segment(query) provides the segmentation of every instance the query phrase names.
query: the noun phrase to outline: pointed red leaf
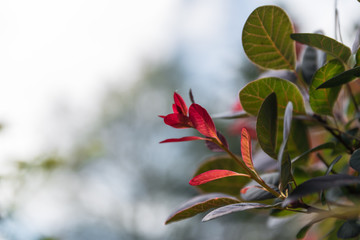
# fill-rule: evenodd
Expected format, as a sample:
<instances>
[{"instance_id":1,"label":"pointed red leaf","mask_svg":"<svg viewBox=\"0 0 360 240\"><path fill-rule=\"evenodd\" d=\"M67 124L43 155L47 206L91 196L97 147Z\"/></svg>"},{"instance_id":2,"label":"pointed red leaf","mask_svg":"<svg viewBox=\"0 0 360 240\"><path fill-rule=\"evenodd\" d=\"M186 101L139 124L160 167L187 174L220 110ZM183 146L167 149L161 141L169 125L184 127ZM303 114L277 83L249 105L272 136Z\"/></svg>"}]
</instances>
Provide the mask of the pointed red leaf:
<instances>
[{"instance_id":1,"label":"pointed red leaf","mask_svg":"<svg viewBox=\"0 0 360 240\"><path fill-rule=\"evenodd\" d=\"M167 139L163 141L159 142L162 143L177 142L191 141L196 140L209 140L209 139L201 137L193 136L186 136L188 137L177 138Z\"/></svg>"},{"instance_id":2,"label":"pointed red leaf","mask_svg":"<svg viewBox=\"0 0 360 240\"><path fill-rule=\"evenodd\" d=\"M245 127L244 129L243 127L241 134L241 152L243 160L246 166L250 169L255 172L255 171L252 159L252 155L251 150L252 152L251 145L251 139L249 134Z\"/></svg>"},{"instance_id":3,"label":"pointed red leaf","mask_svg":"<svg viewBox=\"0 0 360 240\"><path fill-rule=\"evenodd\" d=\"M187 106L185 102L181 96L175 92L174 93L174 100L177 110L177 112L182 114L186 116L188 112ZM175 109L174 112L175 114ZM174 110L174 107L173 108Z\"/></svg>"},{"instance_id":4,"label":"pointed red leaf","mask_svg":"<svg viewBox=\"0 0 360 240\"><path fill-rule=\"evenodd\" d=\"M210 170L208 171L203 173L194 177L194 178L190 180L189 184L193 186L199 185L218 179L233 176L239 176L250 177L249 175L235 172L228 170Z\"/></svg>"},{"instance_id":5,"label":"pointed red leaf","mask_svg":"<svg viewBox=\"0 0 360 240\"><path fill-rule=\"evenodd\" d=\"M189 117L183 115L179 113L171 113L173 114L168 114L168 115L164 117L164 123L175 128L188 128L192 127L192 124L189 118Z\"/></svg>"},{"instance_id":6,"label":"pointed red leaf","mask_svg":"<svg viewBox=\"0 0 360 240\"><path fill-rule=\"evenodd\" d=\"M216 138L217 140L217 135L215 125L207 111L204 108L197 104L192 104L189 109L189 117L192 123L197 130L202 134L208 137Z\"/></svg>"}]
</instances>

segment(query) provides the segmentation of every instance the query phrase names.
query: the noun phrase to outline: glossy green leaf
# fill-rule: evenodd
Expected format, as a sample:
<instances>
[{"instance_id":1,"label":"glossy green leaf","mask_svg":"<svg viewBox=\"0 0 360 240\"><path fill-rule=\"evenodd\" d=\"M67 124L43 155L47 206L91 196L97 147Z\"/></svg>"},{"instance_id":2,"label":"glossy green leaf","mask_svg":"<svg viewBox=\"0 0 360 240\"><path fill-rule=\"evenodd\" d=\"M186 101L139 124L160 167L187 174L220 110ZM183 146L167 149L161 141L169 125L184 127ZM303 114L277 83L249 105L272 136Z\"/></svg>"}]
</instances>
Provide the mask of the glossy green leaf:
<instances>
[{"instance_id":1,"label":"glossy green leaf","mask_svg":"<svg viewBox=\"0 0 360 240\"><path fill-rule=\"evenodd\" d=\"M357 223L357 219L353 219L346 221L340 228L337 233L337 237L343 239L347 239L357 237L360 233L360 225Z\"/></svg>"},{"instance_id":2,"label":"glossy green leaf","mask_svg":"<svg viewBox=\"0 0 360 240\"><path fill-rule=\"evenodd\" d=\"M250 60L261 67L269 69L284 69L295 70L295 46L294 41L291 40L290 35L293 31L292 23L286 13L281 8L274 6L262 6L253 11L248 18L244 26L242 37L243 47L246 54Z\"/></svg>"},{"instance_id":3,"label":"glossy green leaf","mask_svg":"<svg viewBox=\"0 0 360 240\"><path fill-rule=\"evenodd\" d=\"M310 85L309 94L309 99L310 105L312 109L315 113L327 115L332 115L333 108L334 104L337 99L339 92L341 88L340 87L336 87L329 89L317 89L317 87L324 83L328 80L339 74L344 71L343 63L336 59L333 59L316 71L312 80L312 84Z\"/></svg>"},{"instance_id":4,"label":"glossy green leaf","mask_svg":"<svg viewBox=\"0 0 360 240\"><path fill-rule=\"evenodd\" d=\"M253 81L249 83L241 90L239 94L240 100L245 111L253 115L257 115L262 104L266 97L273 92L275 92L277 97L278 111L278 115L279 117L283 116L287 104L290 100L293 104L294 108L293 110L294 114L305 114L304 101L302 96L299 90L296 85L286 80L278 78L272 77L267 78L263 78Z\"/></svg>"},{"instance_id":5,"label":"glossy green leaf","mask_svg":"<svg viewBox=\"0 0 360 240\"><path fill-rule=\"evenodd\" d=\"M333 174L335 175L330 175L318 177L313 178L299 185L289 196L289 197L284 200L283 205L284 206L306 195L318 192L334 187L347 186L345 185L359 184L360 182L360 177L358 177L342 174Z\"/></svg>"},{"instance_id":6,"label":"glossy green leaf","mask_svg":"<svg viewBox=\"0 0 360 240\"><path fill-rule=\"evenodd\" d=\"M236 203L234 204L233 204L218 208L212 211L205 216L202 220L203 221L208 221L225 215L235 212L237 212L252 209L264 209L273 207L272 205L268 205L257 203Z\"/></svg>"},{"instance_id":7,"label":"glossy green leaf","mask_svg":"<svg viewBox=\"0 0 360 240\"><path fill-rule=\"evenodd\" d=\"M232 195L237 196L239 195L240 191L249 181L249 179L244 177L239 176L239 177L235 176L233 177L220 179L197 186L196 186L200 191L208 193L216 192L228 194ZM210 170L219 169L223 169L232 171L240 173L245 173L243 169L234 160L227 156L223 155L223 156L212 157L203 162L193 176L196 176L202 173Z\"/></svg>"},{"instance_id":8,"label":"glossy green leaf","mask_svg":"<svg viewBox=\"0 0 360 240\"><path fill-rule=\"evenodd\" d=\"M264 100L259 111L256 124L256 129L258 141L262 149L266 153L271 157L276 159L277 157L275 152L276 148L277 124L277 101L276 94L273 92Z\"/></svg>"},{"instance_id":9,"label":"glossy green leaf","mask_svg":"<svg viewBox=\"0 0 360 240\"><path fill-rule=\"evenodd\" d=\"M306 159L309 154L313 152L319 151L325 149L332 149L336 146L335 145L333 142L329 142L317 146L304 152L300 155L292 159L292 163L305 159Z\"/></svg>"},{"instance_id":10,"label":"glossy green leaf","mask_svg":"<svg viewBox=\"0 0 360 240\"><path fill-rule=\"evenodd\" d=\"M253 181L252 181L248 184L242 189L241 194L241 198L245 200L246 201L256 201L261 200L272 199L276 197L271 194L271 193L263 189L257 182ZM278 172L274 172L272 173L262 174L261 177L265 183L271 187L276 191L278 192L278 190L276 186L279 184L279 176L280 176ZM246 191L242 191L246 188L247 189Z\"/></svg>"},{"instance_id":11,"label":"glossy green leaf","mask_svg":"<svg viewBox=\"0 0 360 240\"><path fill-rule=\"evenodd\" d=\"M315 34L309 33L295 33L290 35L292 39L304 44L317 48L337 58L345 63L346 63L349 58L351 54L351 49L346 46L336 40L323 35L314 33Z\"/></svg>"},{"instance_id":12,"label":"glossy green leaf","mask_svg":"<svg viewBox=\"0 0 360 240\"><path fill-rule=\"evenodd\" d=\"M360 172L360 149L358 149L351 155L350 159L350 163L349 161L351 167L357 171Z\"/></svg>"},{"instance_id":13,"label":"glossy green leaf","mask_svg":"<svg viewBox=\"0 0 360 240\"><path fill-rule=\"evenodd\" d=\"M360 66L354 68L343 72L328 80L317 87L317 89L326 88L330 88L339 86L349 82L357 78L358 77L360 77Z\"/></svg>"},{"instance_id":14,"label":"glossy green leaf","mask_svg":"<svg viewBox=\"0 0 360 240\"><path fill-rule=\"evenodd\" d=\"M210 194L206 194L198 196L186 202L176 209L168 218L165 223L166 224L177 221L192 217L198 214L206 211L210 209L220 207L231 204L237 203L241 202L239 200L229 195L216 193L212 193Z\"/></svg>"}]
</instances>

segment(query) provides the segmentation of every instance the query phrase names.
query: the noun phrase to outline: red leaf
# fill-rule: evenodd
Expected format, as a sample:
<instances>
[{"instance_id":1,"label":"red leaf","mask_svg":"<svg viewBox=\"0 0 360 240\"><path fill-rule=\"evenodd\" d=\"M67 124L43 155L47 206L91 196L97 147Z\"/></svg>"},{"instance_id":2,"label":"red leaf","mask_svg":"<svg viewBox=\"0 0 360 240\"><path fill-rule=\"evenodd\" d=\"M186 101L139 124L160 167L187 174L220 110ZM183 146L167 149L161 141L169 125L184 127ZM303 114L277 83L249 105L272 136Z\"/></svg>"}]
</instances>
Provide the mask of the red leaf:
<instances>
[{"instance_id":1,"label":"red leaf","mask_svg":"<svg viewBox=\"0 0 360 240\"><path fill-rule=\"evenodd\" d=\"M203 173L194 177L194 178L190 180L189 184L193 186L199 185L218 179L233 176L239 176L250 177L249 175L235 172L228 170L210 170L208 171Z\"/></svg>"},{"instance_id":2,"label":"red leaf","mask_svg":"<svg viewBox=\"0 0 360 240\"><path fill-rule=\"evenodd\" d=\"M201 137L193 136L186 136L188 137L177 138L167 139L163 141L159 142L162 143L177 142L191 141L196 140L209 140L209 139Z\"/></svg>"},{"instance_id":3,"label":"red leaf","mask_svg":"<svg viewBox=\"0 0 360 240\"><path fill-rule=\"evenodd\" d=\"M188 112L187 106L185 102L181 96L175 92L174 93L174 100L176 108L178 113L180 113L186 116ZM173 105L174 113L176 113L174 107Z\"/></svg>"},{"instance_id":4,"label":"red leaf","mask_svg":"<svg viewBox=\"0 0 360 240\"><path fill-rule=\"evenodd\" d=\"M255 171L252 159L251 146L251 139L249 134L245 127L244 129L243 127L241 134L241 152L243 160L246 166L250 169L255 172Z\"/></svg>"},{"instance_id":5,"label":"red leaf","mask_svg":"<svg viewBox=\"0 0 360 240\"><path fill-rule=\"evenodd\" d=\"M197 104L192 104L189 109L189 117L192 123L197 130L202 134L208 137L217 138L218 140L215 126L210 116L206 110L204 108Z\"/></svg>"},{"instance_id":6,"label":"red leaf","mask_svg":"<svg viewBox=\"0 0 360 240\"><path fill-rule=\"evenodd\" d=\"M168 114L168 115L164 117L164 123L175 128L187 128L192 127L192 124L189 118L189 117L183 115L179 113L171 113L173 114Z\"/></svg>"}]
</instances>

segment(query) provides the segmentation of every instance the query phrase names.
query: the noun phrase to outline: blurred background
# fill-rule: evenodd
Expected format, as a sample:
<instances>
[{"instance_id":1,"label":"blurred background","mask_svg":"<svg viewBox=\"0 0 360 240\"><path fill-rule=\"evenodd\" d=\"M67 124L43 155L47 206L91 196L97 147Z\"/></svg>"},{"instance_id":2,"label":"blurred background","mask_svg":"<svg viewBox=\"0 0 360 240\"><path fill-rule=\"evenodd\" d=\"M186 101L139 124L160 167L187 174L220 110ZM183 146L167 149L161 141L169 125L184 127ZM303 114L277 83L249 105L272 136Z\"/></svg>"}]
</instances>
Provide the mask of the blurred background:
<instances>
[{"instance_id":1,"label":"blurred background","mask_svg":"<svg viewBox=\"0 0 360 240\"><path fill-rule=\"evenodd\" d=\"M158 116L170 113L173 92L177 91L188 101L187 93L191 87L196 101L212 114L230 111L237 100L238 91L247 82L257 77L260 71L249 63L243 51L241 41L242 27L250 13L260 5L275 4L284 8L300 32L312 32L321 29L330 37L334 37L334 1L322 0L269 1L203 0L158 0L154 1L82 0L49 1L2 0L0 6L0 240L91 239L211 239L292 239L295 233L289 228L285 233L283 225L269 223L263 216L247 214L237 214L201 224L201 216L165 226L164 222L173 209L197 193L188 183L200 162L211 154L202 142L158 144L161 140L193 134L192 131L172 129L164 124ZM355 28L359 21L360 4L355 0L338 1L341 28L344 44L351 46L355 38ZM232 121L216 121L217 126L228 136L227 127ZM236 145L239 137L231 136Z\"/></svg>"}]
</instances>

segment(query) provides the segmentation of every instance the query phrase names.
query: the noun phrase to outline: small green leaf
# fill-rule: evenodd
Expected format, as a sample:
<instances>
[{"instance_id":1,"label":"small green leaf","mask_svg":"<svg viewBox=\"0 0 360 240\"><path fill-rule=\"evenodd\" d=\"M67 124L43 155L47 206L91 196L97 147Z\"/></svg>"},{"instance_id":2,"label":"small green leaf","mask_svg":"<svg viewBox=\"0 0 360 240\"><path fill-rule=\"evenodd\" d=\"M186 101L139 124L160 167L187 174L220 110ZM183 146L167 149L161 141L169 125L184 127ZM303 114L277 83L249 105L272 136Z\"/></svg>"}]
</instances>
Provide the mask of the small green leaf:
<instances>
[{"instance_id":1,"label":"small green leaf","mask_svg":"<svg viewBox=\"0 0 360 240\"><path fill-rule=\"evenodd\" d=\"M323 35L314 33L315 34L309 33L295 33L290 35L292 39L304 44L320 49L333 56L346 63L349 58L351 54L351 49L339 42L333 39Z\"/></svg>"},{"instance_id":2,"label":"small green leaf","mask_svg":"<svg viewBox=\"0 0 360 240\"><path fill-rule=\"evenodd\" d=\"M310 153L321 150L326 149L332 149L336 146L335 145L333 142L329 142L317 146L311 149L292 159L292 163L296 162L297 161L305 159Z\"/></svg>"},{"instance_id":3,"label":"small green leaf","mask_svg":"<svg viewBox=\"0 0 360 240\"><path fill-rule=\"evenodd\" d=\"M342 85L349 82L353 80L357 77L360 77L360 66L354 68L343 72L328 80L317 87L317 89L326 88L330 88Z\"/></svg>"},{"instance_id":4,"label":"small green leaf","mask_svg":"<svg viewBox=\"0 0 360 240\"><path fill-rule=\"evenodd\" d=\"M198 196L186 202L176 209L168 218L165 223L166 224L195 216L196 214L204 212L210 209L220 207L231 204L237 203L241 202L239 200L231 196L224 194L214 193L206 194Z\"/></svg>"},{"instance_id":5,"label":"small green leaf","mask_svg":"<svg viewBox=\"0 0 360 240\"><path fill-rule=\"evenodd\" d=\"M281 8L274 6L263 6L254 10L250 15L245 23L242 35L243 48L250 60L261 67L269 69L284 69L295 70L295 44L289 37L293 30L292 24L288 16Z\"/></svg>"},{"instance_id":6,"label":"small green leaf","mask_svg":"<svg viewBox=\"0 0 360 240\"><path fill-rule=\"evenodd\" d=\"M315 113L327 115L332 115L333 108L334 104L337 99L339 92L341 88L340 87L336 87L329 89L317 89L317 87L324 83L328 80L339 74L344 71L344 67L342 63L337 59L333 59L326 64L324 66L317 70L313 78L312 83L309 90L309 99L310 105L312 109Z\"/></svg>"},{"instance_id":7,"label":"small green leaf","mask_svg":"<svg viewBox=\"0 0 360 240\"><path fill-rule=\"evenodd\" d=\"M276 94L273 92L265 99L260 108L256 124L256 129L258 141L263 151L273 158L276 159L277 156L275 152L276 147L277 125L277 101Z\"/></svg>"},{"instance_id":8,"label":"small green leaf","mask_svg":"<svg viewBox=\"0 0 360 240\"><path fill-rule=\"evenodd\" d=\"M350 166L354 169L359 172L360 170L360 149L358 149L351 155L350 160Z\"/></svg>"},{"instance_id":9,"label":"small green leaf","mask_svg":"<svg viewBox=\"0 0 360 240\"><path fill-rule=\"evenodd\" d=\"M241 189L249 182L248 178L234 176L234 177L230 178L226 178L220 179L197 186L196 186L200 191L210 193L215 192L228 194L236 196L240 195L239 194ZM200 165L198 169L193 176L196 176L202 173L206 172L210 170L221 169L228 170L240 173L245 173L243 169L232 159L230 157L223 155L212 157L207 159Z\"/></svg>"},{"instance_id":10,"label":"small green leaf","mask_svg":"<svg viewBox=\"0 0 360 240\"><path fill-rule=\"evenodd\" d=\"M353 219L345 222L340 228L337 233L338 238L345 239L353 238L359 235L360 233L360 226L357 222L357 219Z\"/></svg>"},{"instance_id":11,"label":"small green leaf","mask_svg":"<svg viewBox=\"0 0 360 240\"><path fill-rule=\"evenodd\" d=\"M273 92L277 95L278 112L278 116L280 117L284 115L286 105L290 100L294 106L294 114L305 114L304 101L302 96L299 90L296 85L286 80L278 78L272 77L264 78L258 79L249 83L241 90L239 94L240 100L245 111L251 114L256 116L263 102L267 96Z\"/></svg>"},{"instance_id":12,"label":"small green leaf","mask_svg":"<svg viewBox=\"0 0 360 240\"><path fill-rule=\"evenodd\" d=\"M257 203L235 203L237 204L233 204L218 208L212 211L205 216L202 220L203 221L208 221L225 215L235 212L237 212L252 209L264 209L271 208L274 206L272 205L268 205Z\"/></svg>"}]
</instances>

